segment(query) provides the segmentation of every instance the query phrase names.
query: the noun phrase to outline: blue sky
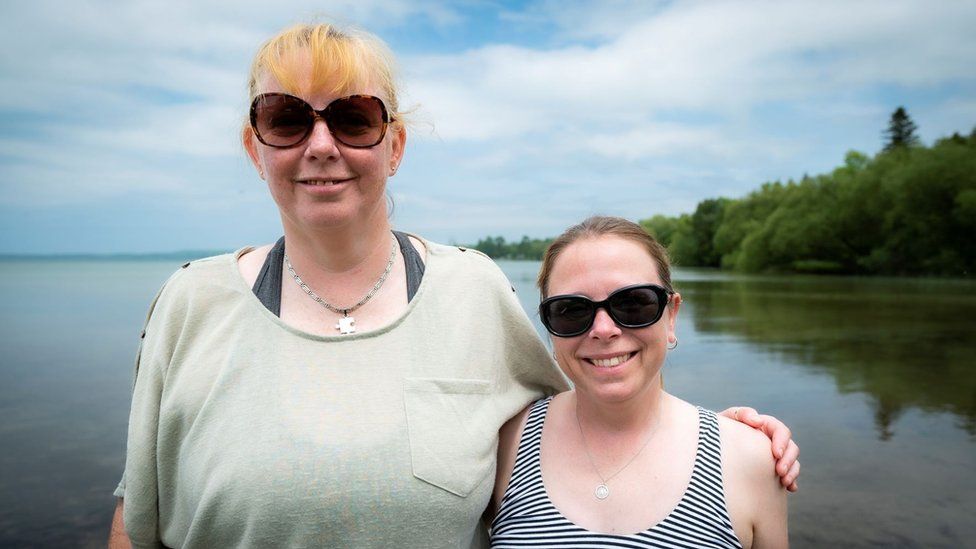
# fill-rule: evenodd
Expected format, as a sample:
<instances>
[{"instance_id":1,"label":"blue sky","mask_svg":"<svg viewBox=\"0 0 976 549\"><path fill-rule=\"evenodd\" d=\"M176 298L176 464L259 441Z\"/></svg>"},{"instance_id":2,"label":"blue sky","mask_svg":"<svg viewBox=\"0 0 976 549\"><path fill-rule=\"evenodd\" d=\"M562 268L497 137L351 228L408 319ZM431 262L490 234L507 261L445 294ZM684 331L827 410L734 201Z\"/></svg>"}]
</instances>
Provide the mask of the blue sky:
<instances>
[{"instance_id":1,"label":"blue sky","mask_svg":"<svg viewBox=\"0 0 976 549\"><path fill-rule=\"evenodd\" d=\"M485 235L547 237L590 214L603 213L635 218L691 212L702 198L742 196L762 183L827 172L841 163L847 149L875 154L890 112L903 104L917 123L924 143L956 131L967 134L976 126L976 1L631 2L354 0L348 1L55 1L4 2L0 14L0 253L111 253L233 248L272 241L281 233L277 210L236 140L246 109L245 78L257 44L287 24L323 18L368 29L388 42L400 61L404 93L401 105L415 108L405 160L388 187L395 201L394 226L443 242L472 242Z\"/></svg>"}]
</instances>

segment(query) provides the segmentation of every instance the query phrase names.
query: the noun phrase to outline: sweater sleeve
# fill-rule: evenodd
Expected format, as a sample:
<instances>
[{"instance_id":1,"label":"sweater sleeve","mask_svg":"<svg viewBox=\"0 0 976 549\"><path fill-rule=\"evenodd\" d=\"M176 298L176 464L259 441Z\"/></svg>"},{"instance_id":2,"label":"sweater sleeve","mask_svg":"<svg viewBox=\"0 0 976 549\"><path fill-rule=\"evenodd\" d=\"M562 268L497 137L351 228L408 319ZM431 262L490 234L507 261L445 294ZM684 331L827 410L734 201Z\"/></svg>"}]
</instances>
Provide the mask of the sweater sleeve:
<instances>
[{"instance_id":1,"label":"sweater sleeve","mask_svg":"<svg viewBox=\"0 0 976 549\"><path fill-rule=\"evenodd\" d=\"M158 496L157 445L160 415L160 406L164 389L166 371L172 352L172 326L175 319L171 317L173 280L179 276L178 271L161 289L150 305L136 358L134 383L127 436L125 468L122 478L114 493L118 497L124 498L123 514L126 531L133 547L161 547L160 536Z\"/></svg>"},{"instance_id":2,"label":"sweater sleeve","mask_svg":"<svg viewBox=\"0 0 976 549\"><path fill-rule=\"evenodd\" d=\"M484 255L485 260L490 261L493 274L493 286L496 295L503 336L502 362L504 370L498 380L499 405L504 406L505 417L513 417L527 405L544 395L551 395L569 389L569 382L556 365L549 351L540 338L522 306L513 287L500 268Z\"/></svg>"}]
</instances>

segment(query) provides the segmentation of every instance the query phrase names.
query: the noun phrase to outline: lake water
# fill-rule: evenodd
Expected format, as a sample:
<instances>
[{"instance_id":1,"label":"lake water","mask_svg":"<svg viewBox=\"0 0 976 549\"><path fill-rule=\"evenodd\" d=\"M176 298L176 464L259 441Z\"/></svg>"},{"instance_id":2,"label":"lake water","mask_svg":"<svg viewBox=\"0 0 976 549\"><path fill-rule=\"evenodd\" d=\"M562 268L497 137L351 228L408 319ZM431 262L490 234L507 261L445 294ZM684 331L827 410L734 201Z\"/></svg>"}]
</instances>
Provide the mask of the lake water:
<instances>
[{"instance_id":1,"label":"lake water","mask_svg":"<svg viewBox=\"0 0 976 549\"><path fill-rule=\"evenodd\" d=\"M976 547L976 321L976 282L960 281L729 275L713 271L677 270L674 280L684 299L678 326L680 347L670 354L664 375L670 392L715 410L743 403L779 417L792 427L802 450L801 491L789 498L792 547ZM104 547L114 503L112 493L122 468L134 354L147 304L178 261L15 261L0 261L0 466L0 547ZM538 263L501 261L528 311L534 311L537 296L533 285ZM530 313L541 334L537 315Z\"/></svg>"}]
</instances>

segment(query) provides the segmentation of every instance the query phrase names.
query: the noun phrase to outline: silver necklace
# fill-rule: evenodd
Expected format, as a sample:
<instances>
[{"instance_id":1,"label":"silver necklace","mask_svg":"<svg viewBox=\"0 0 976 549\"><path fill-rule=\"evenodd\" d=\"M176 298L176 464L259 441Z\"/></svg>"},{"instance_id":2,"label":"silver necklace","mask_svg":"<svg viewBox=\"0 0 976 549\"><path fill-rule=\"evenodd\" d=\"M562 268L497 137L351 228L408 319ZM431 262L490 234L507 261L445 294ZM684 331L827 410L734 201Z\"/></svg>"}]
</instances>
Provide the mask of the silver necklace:
<instances>
[{"instance_id":1,"label":"silver necklace","mask_svg":"<svg viewBox=\"0 0 976 549\"><path fill-rule=\"evenodd\" d=\"M343 316L334 327L343 335L356 333L355 318L348 315L369 301L384 283L391 271L396 253L397 243L395 237L391 235L393 243L389 259L385 269L370 291L354 305L344 308L337 307L327 302L319 296L304 282L291 265L288 255L284 253L284 260L288 270L296 282L307 295L330 311L343 314Z\"/></svg>"},{"instance_id":2,"label":"silver necklace","mask_svg":"<svg viewBox=\"0 0 976 549\"><path fill-rule=\"evenodd\" d=\"M578 411L578 399L577 397L575 409L575 415L583 446L591 466L602 482L596 486L594 493L595 497L599 500L603 500L608 498L610 494L610 490L607 483L624 470L639 456L649 443L657 429L657 423L651 430L650 434L638 450L626 463L610 476L604 478L597 467L590 452L580 423Z\"/></svg>"}]
</instances>

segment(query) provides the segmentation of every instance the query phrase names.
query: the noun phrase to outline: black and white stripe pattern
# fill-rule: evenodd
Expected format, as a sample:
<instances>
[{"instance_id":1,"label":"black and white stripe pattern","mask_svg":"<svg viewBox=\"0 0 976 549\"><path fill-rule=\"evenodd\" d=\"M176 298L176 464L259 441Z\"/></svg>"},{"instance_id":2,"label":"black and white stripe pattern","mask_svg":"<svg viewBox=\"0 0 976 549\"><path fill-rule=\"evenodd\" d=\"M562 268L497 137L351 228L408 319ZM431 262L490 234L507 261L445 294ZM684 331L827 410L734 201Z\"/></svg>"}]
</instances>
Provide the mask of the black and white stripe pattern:
<instances>
[{"instance_id":1,"label":"black and white stripe pattern","mask_svg":"<svg viewBox=\"0 0 976 549\"><path fill-rule=\"evenodd\" d=\"M616 535L590 532L569 521L554 506L547 496L542 480L540 462L540 448L543 425L551 398L537 401L531 409L520 441L512 477L491 528L491 545L496 548L531 547L599 548L610 547L633 548L742 548L732 528L723 492L718 422L714 413L699 407L699 439L691 480L686 491L677 505L666 518L649 529L632 535Z\"/></svg>"}]
</instances>

